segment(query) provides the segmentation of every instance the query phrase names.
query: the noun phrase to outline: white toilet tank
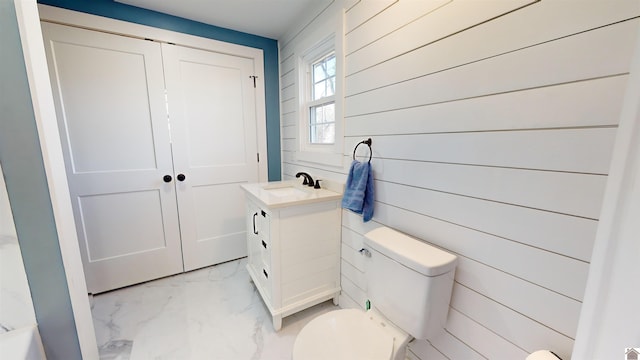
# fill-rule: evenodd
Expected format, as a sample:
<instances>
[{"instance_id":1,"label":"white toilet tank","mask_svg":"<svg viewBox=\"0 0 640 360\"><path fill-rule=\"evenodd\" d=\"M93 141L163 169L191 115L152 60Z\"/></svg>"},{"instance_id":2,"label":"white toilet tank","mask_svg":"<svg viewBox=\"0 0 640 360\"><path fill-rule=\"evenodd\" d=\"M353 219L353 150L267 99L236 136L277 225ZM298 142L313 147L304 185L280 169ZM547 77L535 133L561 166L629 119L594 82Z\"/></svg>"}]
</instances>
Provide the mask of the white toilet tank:
<instances>
[{"instance_id":1,"label":"white toilet tank","mask_svg":"<svg viewBox=\"0 0 640 360\"><path fill-rule=\"evenodd\" d=\"M372 255L365 262L367 285L367 294L372 305L394 324L418 339L432 338L442 332L446 322L452 290L457 257L451 254L387 227L381 227L371 231L365 235L364 246Z\"/></svg>"}]
</instances>

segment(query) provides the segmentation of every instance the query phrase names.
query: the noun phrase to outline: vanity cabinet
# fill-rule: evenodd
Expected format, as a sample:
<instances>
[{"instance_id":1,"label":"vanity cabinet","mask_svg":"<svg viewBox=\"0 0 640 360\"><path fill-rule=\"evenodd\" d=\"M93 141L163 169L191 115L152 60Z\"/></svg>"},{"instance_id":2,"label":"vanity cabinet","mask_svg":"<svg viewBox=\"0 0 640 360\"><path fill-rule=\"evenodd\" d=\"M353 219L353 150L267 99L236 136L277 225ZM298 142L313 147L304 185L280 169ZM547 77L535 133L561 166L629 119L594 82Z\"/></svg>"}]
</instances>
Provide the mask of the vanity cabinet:
<instances>
[{"instance_id":1,"label":"vanity cabinet","mask_svg":"<svg viewBox=\"0 0 640 360\"><path fill-rule=\"evenodd\" d=\"M269 206L243 186L247 192L247 209L246 224L248 259L247 269L264 302L271 313L274 329L279 330L282 325L282 318L332 298L337 305L340 288L340 237L341 213L338 194L309 203L273 203Z\"/></svg>"}]
</instances>

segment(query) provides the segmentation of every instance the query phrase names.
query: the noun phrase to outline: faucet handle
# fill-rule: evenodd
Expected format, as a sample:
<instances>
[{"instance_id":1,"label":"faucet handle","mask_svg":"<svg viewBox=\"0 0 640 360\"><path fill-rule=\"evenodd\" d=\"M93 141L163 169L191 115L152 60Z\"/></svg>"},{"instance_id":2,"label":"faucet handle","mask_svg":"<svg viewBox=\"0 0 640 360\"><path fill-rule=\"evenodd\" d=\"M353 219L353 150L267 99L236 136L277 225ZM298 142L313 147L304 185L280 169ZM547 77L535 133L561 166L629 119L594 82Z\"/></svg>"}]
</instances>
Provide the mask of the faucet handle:
<instances>
[{"instance_id":1,"label":"faucet handle","mask_svg":"<svg viewBox=\"0 0 640 360\"><path fill-rule=\"evenodd\" d=\"M314 189L318 189L322 188L320 187L320 183L321 179L320 181L319 179L315 181Z\"/></svg>"}]
</instances>

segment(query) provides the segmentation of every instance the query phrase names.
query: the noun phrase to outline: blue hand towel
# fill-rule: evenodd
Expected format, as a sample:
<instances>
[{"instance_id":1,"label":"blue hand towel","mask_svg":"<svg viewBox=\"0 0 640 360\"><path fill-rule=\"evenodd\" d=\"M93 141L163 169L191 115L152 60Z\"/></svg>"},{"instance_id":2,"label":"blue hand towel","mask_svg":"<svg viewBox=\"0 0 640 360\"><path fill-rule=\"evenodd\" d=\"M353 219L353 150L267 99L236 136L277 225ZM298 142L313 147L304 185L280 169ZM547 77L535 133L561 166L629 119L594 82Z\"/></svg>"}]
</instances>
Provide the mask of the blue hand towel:
<instances>
[{"instance_id":1,"label":"blue hand towel","mask_svg":"<svg viewBox=\"0 0 640 360\"><path fill-rule=\"evenodd\" d=\"M361 162L354 160L350 167L345 190L342 201L342 207L363 215L363 221L367 222L373 217L374 197L374 193L372 169L369 162Z\"/></svg>"}]
</instances>

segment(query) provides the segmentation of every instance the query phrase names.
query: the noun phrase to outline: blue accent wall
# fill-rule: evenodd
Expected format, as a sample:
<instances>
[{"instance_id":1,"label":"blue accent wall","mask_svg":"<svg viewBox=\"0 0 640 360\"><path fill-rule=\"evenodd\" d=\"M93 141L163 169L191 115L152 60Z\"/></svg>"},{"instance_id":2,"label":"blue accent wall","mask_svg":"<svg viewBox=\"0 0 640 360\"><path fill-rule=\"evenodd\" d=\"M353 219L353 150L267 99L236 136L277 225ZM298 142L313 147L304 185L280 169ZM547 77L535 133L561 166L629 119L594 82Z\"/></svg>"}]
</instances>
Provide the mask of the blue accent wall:
<instances>
[{"instance_id":1,"label":"blue accent wall","mask_svg":"<svg viewBox=\"0 0 640 360\"><path fill-rule=\"evenodd\" d=\"M268 176L269 181L281 180L280 124L279 97L278 49L276 40L214 26L174 16L120 3L110 0L38 0L39 3L77 11L164 29L227 42L262 49L264 56L266 119L267 138Z\"/></svg>"},{"instance_id":2,"label":"blue accent wall","mask_svg":"<svg viewBox=\"0 0 640 360\"><path fill-rule=\"evenodd\" d=\"M32 297L35 314L47 359L82 359L58 238L32 103L13 0L0 0L0 65L0 161L4 174L19 243Z\"/></svg>"}]
</instances>

